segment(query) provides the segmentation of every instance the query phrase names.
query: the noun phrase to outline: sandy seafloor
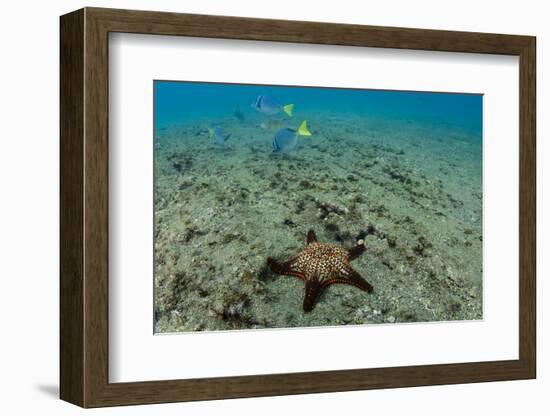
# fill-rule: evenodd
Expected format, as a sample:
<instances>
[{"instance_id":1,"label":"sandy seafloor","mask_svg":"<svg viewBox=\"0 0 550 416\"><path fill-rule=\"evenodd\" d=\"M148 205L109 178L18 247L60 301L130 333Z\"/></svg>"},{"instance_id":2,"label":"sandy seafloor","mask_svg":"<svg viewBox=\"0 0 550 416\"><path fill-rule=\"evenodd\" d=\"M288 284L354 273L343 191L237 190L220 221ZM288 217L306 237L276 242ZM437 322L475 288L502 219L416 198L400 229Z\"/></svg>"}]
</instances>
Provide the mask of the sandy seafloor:
<instances>
[{"instance_id":1,"label":"sandy seafloor","mask_svg":"<svg viewBox=\"0 0 550 416\"><path fill-rule=\"evenodd\" d=\"M232 117L217 121L233 137L223 146L217 145L207 134L208 119L166 126L156 132L155 163L155 332L199 331L468 320L482 319L482 141L450 125L316 113L308 115L312 137L300 139L300 146L290 155L273 154L271 147L272 131L259 129L260 117L248 117L244 122ZM314 229L320 241L350 247L363 238L368 248L352 265L374 288L372 295L347 285L332 285L323 293L312 312L303 312L304 283L297 278L275 275L266 266L267 256L284 261L304 248L308 229Z\"/></svg>"}]
</instances>

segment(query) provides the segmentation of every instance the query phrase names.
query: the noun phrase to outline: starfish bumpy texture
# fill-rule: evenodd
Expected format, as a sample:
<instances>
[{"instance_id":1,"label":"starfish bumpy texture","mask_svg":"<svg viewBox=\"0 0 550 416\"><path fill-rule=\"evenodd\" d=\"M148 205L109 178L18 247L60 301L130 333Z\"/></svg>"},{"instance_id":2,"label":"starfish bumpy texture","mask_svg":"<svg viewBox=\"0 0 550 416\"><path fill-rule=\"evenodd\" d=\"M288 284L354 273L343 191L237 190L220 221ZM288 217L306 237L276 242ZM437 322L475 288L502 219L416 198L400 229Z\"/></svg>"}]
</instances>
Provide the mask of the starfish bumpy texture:
<instances>
[{"instance_id":1,"label":"starfish bumpy texture","mask_svg":"<svg viewBox=\"0 0 550 416\"><path fill-rule=\"evenodd\" d=\"M373 287L352 268L350 262L361 255L366 249L362 242L349 250L332 244L326 244L318 242L314 231L310 230L307 235L307 246L299 253L282 264L271 258L267 258L267 264L274 273L297 277L305 282L305 293L303 305L304 311L308 312L312 310L317 300L325 288L332 284L340 283L354 286L371 294Z\"/></svg>"}]
</instances>

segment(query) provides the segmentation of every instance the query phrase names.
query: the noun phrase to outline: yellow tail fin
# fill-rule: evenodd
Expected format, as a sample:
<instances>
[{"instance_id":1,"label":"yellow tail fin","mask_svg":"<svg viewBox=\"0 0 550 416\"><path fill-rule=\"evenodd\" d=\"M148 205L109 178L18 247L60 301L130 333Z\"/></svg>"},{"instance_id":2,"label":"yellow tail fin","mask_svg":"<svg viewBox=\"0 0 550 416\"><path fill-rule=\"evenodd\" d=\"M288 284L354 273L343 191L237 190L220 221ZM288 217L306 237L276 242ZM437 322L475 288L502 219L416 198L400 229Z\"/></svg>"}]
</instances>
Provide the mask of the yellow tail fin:
<instances>
[{"instance_id":1,"label":"yellow tail fin","mask_svg":"<svg viewBox=\"0 0 550 416\"><path fill-rule=\"evenodd\" d=\"M292 117L292 113L294 106L294 104L289 104L284 106L283 105L283 109L286 114L291 117Z\"/></svg>"},{"instance_id":2,"label":"yellow tail fin","mask_svg":"<svg viewBox=\"0 0 550 416\"><path fill-rule=\"evenodd\" d=\"M212 138L214 137L214 132L212 128L208 127L207 129L208 131L209 137Z\"/></svg>"},{"instance_id":3,"label":"yellow tail fin","mask_svg":"<svg viewBox=\"0 0 550 416\"><path fill-rule=\"evenodd\" d=\"M312 135L307 126L307 120L304 120L299 127L297 131L297 134L300 136L310 136Z\"/></svg>"}]
</instances>

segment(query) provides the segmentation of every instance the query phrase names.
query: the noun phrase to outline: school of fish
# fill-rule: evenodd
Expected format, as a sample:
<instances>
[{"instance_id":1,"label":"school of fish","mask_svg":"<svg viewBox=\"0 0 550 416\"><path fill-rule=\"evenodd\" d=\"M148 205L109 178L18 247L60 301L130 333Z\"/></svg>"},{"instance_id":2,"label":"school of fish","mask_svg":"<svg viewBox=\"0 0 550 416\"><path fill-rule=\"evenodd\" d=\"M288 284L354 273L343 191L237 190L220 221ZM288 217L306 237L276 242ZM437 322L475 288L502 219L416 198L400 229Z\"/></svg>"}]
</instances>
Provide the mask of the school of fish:
<instances>
[{"instance_id":1,"label":"school of fish","mask_svg":"<svg viewBox=\"0 0 550 416\"><path fill-rule=\"evenodd\" d=\"M254 110L267 118L259 124L262 129L270 131L275 130L272 140L272 150L276 153L288 153L297 147L299 136L308 137L312 135L307 124L307 120L303 120L296 128L290 127L283 121L271 118L280 114L284 114L289 117L293 117L294 104L282 104L275 98L269 95L259 95L254 101L251 106ZM219 145L225 145L231 136L231 133L224 132L221 126L216 124L207 128L209 137L214 140ZM241 122L245 120L244 114L239 107L235 107L232 112L235 117Z\"/></svg>"}]
</instances>

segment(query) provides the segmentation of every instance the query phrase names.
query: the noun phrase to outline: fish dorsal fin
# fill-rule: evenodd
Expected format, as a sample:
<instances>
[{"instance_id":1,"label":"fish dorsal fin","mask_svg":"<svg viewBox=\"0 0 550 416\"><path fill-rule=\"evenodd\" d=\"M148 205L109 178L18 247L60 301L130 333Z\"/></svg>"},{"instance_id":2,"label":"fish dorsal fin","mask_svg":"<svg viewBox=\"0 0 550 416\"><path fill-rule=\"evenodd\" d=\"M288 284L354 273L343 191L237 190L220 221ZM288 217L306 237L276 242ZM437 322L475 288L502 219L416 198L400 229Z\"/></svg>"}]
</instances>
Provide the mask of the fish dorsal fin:
<instances>
[{"instance_id":1,"label":"fish dorsal fin","mask_svg":"<svg viewBox=\"0 0 550 416\"><path fill-rule=\"evenodd\" d=\"M312 135L308 128L307 124L307 120L304 120L299 127L297 131L297 134L301 136L310 136Z\"/></svg>"}]
</instances>

